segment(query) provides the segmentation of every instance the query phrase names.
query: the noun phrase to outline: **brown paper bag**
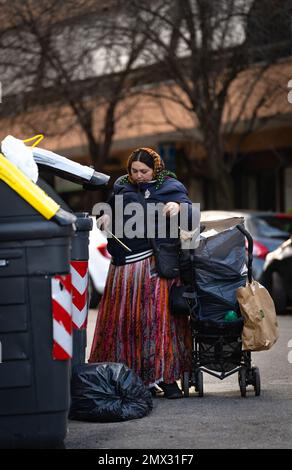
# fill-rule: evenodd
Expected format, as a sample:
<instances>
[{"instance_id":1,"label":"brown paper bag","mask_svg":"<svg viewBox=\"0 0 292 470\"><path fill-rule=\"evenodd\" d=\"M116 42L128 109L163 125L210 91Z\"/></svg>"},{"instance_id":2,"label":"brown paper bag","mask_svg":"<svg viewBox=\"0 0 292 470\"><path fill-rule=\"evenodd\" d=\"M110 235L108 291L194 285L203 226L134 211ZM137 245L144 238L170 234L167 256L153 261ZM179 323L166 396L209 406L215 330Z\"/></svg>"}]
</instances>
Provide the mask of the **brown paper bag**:
<instances>
[{"instance_id":1,"label":"brown paper bag","mask_svg":"<svg viewBox=\"0 0 292 470\"><path fill-rule=\"evenodd\" d=\"M278 338L278 323L274 303L268 291L260 284L256 281L253 280L251 284L249 283L244 287L237 289L237 298L244 321L244 325L242 335L242 344L243 350L258 351L270 349L277 340Z\"/></svg>"}]
</instances>

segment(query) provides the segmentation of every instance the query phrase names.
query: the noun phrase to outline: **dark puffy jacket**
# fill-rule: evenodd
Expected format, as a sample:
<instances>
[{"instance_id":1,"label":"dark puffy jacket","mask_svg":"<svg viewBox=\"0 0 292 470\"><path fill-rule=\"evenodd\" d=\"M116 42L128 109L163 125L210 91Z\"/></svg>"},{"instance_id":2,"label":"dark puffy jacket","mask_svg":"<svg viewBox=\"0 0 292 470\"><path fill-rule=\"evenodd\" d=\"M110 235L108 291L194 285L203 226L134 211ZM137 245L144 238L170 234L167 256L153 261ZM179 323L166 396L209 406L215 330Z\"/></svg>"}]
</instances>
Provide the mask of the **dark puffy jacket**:
<instances>
[{"instance_id":1,"label":"dark puffy jacket","mask_svg":"<svg viewBox=\"0 0 292 470\"><path fill-rule=\"evenodd\" d=\"M125 209L127 205L132 203L139 204L142 210L140 192L146 204L148 214L151 213L149 203L153 209L154 204L172 202L185 203L186 216L184 221L179 219L179 224L183 224L182 228L190 230L196 227L192 227L192 217L193 215L194 225L198 227L200 215L199 209L192 207L192 203L188 196L185 186L175 178L166 177L160 188L156 189L157 181L137 184L125 183L121 181L123 177L121 177L114 183L114 191L108 202L111 205L113 217L112 224L112 230L115 235L132 250L132 253L127 252L119 243L112 238L108 238L108 250L113 258L113 264L120 265L128 263L128 256L135 258L135 254L147 251L152 248L147 237L155 230L155 240L157 245L163 242L171 242L175 243L177 240L177 234L173 235L170 231L170 218L166 217L163 236L159 230L163 228L158 219L157 214L149 220L149 214L147 220L145 211L137 213L134 207L128 206L128 213L125 214ZM125 235L125 230L131 226L135 229L138 228L138 232L134 238Z\"/></svg>"}]
</instances>

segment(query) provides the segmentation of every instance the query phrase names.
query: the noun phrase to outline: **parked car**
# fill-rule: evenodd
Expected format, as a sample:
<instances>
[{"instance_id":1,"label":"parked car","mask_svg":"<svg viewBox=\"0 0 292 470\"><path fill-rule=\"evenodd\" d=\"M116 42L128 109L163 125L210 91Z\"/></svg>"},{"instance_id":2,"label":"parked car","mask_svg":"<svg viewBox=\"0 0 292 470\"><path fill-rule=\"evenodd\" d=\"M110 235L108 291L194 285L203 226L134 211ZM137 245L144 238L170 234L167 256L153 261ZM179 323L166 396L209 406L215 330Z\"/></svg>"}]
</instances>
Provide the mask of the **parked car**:
<instances>
[{"instance_id":1,"label":"parked car","mask_svg":"<svg viewBox=\"0 0 292 470\"><path fill-rule=\"evenodd\" d=\"M278 314L285 311L286 307L292 304L292 289L290 285L292 276L292 246L291 242L292 226L292 215L273 212L247 211L239 210L241 211L202 211L201 222L205 220L212 220L237 216L238 217L244 217L245 222L245 226L252 236L254 241L253 256L253 272L254 278L267 287L275 303Z\"/></svg>"},{"instance_id":2,"label":"parked car","mask_svg":"<svg viewBox=\"0 0 292 470\"><path fill-rule=\"evenodd\" d=\"M90 308L96 308L104 291L107 276L110 263L111 257L107 250L107 239L103 232L96 227L96 218L93 216L93 228L90 233L89 244L89 304Z\"/></svg>"}]
</instances>

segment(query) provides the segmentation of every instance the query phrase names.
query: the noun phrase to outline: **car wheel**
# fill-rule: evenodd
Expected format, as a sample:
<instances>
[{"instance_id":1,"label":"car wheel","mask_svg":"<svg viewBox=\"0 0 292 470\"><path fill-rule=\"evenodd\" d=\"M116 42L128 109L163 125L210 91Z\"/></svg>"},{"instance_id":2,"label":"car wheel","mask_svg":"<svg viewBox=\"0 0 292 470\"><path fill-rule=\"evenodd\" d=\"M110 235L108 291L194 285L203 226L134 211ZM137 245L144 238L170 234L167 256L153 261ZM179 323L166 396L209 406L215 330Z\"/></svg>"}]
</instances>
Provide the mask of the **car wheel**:
<instances>
[{"instance_id":1,"label":"car wheel","mask_svg":"<svg viewBox=\"0 0 292 470\"><path fill-rule=\"evenodd\" d=\"M94 285L90 275L89 277L88 288L89 309L90 308L97 308L101 298L101 294L97 292L97 291L94 286Z\"/></svg>"},{"instance_id":2,"label":"car wheel","mask_svg":"<svg viewBox=\"0 0 292 470\"><path fill-rule=\"evenodd\" d=\"M273 271L271 275L271 295L275 304L276 312L279 313L283 313L285 310L287 306L287 295L285 291L284 283L281 276L278 271Z\"/></svg>"}]
</instances>

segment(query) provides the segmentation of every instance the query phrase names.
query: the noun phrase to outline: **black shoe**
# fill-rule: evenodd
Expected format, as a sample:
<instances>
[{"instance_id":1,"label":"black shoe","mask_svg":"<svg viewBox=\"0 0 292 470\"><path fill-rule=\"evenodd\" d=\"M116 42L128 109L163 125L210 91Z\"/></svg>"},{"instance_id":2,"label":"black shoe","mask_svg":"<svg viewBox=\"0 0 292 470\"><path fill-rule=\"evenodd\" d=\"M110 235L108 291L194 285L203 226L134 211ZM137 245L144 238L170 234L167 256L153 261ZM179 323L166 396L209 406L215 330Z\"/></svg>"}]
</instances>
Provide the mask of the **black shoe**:
<instances>
[{"instance_id":1,"label":"black shoe","mask_svg":"<svg viewBox=\"0 0 292 470\"><path fill-rule=\"evenodd\" d=\"M183 398L183 394L176 382L170 383L161 382L160 381L159 386L163 391L164 393L164 397L170 399L174 399Z\"/></svg>"}]
</instances>

